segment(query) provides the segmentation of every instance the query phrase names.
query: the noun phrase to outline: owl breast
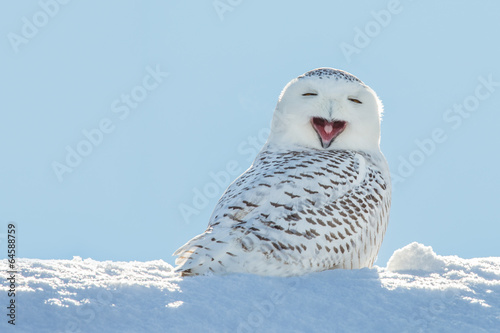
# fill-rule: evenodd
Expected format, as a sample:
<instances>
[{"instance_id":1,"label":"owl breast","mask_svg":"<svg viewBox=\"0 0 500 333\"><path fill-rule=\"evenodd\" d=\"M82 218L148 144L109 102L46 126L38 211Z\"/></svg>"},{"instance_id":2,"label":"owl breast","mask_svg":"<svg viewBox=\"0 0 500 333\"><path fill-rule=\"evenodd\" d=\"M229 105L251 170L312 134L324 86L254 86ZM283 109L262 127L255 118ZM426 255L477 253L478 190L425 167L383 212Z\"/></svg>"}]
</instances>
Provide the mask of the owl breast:
<instances>
[{"instance_id":1,"label":"owl breast","mask_svg":"<svg viewBox=\"0 0 500 333\"><path fill-rule=\"evenodd\" d=\"M387 226L390 203L390 182L386 163L382 155L362 153L343 150L324 150L280 151L270 146L259 154L251 168L231 184L218 202L204 236L191 244L186 244L179 264L189 269L188 274L204 270L220 273L235 272L247 272L265 275L295 275L335 268L359 268L372 266L378 252Z\"/></svg>"}]
</instances>

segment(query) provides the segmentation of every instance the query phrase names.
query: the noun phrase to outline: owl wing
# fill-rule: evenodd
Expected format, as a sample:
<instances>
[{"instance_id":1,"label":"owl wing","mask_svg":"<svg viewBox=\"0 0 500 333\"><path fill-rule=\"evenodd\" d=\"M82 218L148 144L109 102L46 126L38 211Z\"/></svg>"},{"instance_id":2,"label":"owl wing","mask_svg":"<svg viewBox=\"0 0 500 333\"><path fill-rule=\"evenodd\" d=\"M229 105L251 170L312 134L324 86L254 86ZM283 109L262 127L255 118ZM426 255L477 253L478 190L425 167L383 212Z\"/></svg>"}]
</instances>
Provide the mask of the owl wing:
<instances>
[{"instance_id":1,"label":"owl wing","mask_svg":"<svg viewBox=\"0 0 500 333\"><path fill-rule=\"evenodd\" d=\"M268 274L274 265L289 267L290 275L294 274L294 269L300 272L315 267L319 270L338 267L350 256L357 255L360 263L370 255L368 249L359 249L358 244L366 237L377 238L378 233L383 235L381 215L388 213L387 200L388 182L369 157L359 153L343 151L316 151L275 153L263 151L257 158L253 166L231 184L218 202L205 233L194 238L174 253L180 256L176 261L181 271L194 274L205 271L238 271Z\"/></svg>"}]
</instances>

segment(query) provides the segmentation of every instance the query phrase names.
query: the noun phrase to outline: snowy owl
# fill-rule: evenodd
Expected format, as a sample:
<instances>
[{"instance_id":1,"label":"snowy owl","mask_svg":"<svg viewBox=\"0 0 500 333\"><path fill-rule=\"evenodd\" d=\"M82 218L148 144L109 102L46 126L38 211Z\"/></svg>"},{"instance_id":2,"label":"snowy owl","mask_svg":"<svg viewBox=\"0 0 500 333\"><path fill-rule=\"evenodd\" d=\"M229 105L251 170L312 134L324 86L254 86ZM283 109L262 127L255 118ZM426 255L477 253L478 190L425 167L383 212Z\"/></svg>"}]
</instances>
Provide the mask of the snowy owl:
<instances>
[{"instance_id":1,"label":"snowy owl","mask_svg":"<svg viewBox=\"0 0 500 333\"><path fill-rule=\"evenodd\" d=\"M281 93L273 116L269 138L249 169L230 185L217 203L206 231L192 239L174 253L178 271L184 276L205 274L250 273L272 276L291 276L338 268L352 269L373 266L388 224L391 196L390 172L386 161L380 150L380 124L383 106L373 90L352 74L332 68L320 68L305 73L289 82Z\"/></svg>"}]
</instances>

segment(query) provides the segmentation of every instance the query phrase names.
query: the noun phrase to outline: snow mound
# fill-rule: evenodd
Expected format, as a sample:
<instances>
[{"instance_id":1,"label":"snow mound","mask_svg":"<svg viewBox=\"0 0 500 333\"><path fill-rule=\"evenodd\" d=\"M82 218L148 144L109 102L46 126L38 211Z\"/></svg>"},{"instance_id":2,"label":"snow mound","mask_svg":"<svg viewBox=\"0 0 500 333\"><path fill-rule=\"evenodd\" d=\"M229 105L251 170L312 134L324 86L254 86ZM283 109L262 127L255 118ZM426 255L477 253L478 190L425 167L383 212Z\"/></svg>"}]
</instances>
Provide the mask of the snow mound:
<instances>
[{"instance_id":1,"label":"snow mound","mask_svg":"<svg viewBox=\"0 0 500 333\"><path fill-rule=\"evenodd\" d=\"M446 265L445 261L433 251L432 247L423 245L416 242L415 242L395 251L387 263L387 270L395 272L402 271L409 271L413 270L417 271L436 272L442 271Z\"/></svg>"},{"instance_id":2,"label":"snow mound","mask_svg":"<svg viewBox=\"0 0 500 333\"><path fill-rule=\"evenodd\" d=\"M0 320L0 332L86 332L352 332L500 332L500 258L485 258L467 259L437 256L430 248L414 243L394 253L390 263L391 269L376 267L372 269L327 271L299 277L284 278L237 274L225 276L208 276L180 278L170 265L161 260L145 262L124 262L98 261L76 257L70 260L19 259L18 264L16 302L16 327L7 323L6 311L8 283L4 277L0 286L0 303L5 312ZM0 260L0 274L6 275L7 260Z\"/></svg>"}]
</instances>

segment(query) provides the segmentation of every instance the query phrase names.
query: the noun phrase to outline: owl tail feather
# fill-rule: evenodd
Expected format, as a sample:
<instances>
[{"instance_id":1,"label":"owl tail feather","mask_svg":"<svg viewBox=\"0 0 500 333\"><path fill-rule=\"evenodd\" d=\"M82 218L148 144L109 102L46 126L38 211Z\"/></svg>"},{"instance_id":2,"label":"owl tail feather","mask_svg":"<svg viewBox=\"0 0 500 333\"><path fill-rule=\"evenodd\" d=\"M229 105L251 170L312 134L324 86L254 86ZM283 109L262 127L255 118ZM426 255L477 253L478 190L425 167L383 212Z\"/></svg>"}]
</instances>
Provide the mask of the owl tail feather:
<instances>
[{"instance_id":1,"label":"owl tail feather","mask_svg":"<svg viewBox=\"0 0 500 333\"><path fill-rule=\"evenodd\" d=\"M193 238L172 254L179 257L175 261L176 267L175 271L178 272L183 276L188 276L208 274L212 273L219 274L223 274L227 273L225 265L233 257L238 257L236 253L241 246L234 246L233 241L228 241L237 239L232 231L228 231L226 237L222 237L219 231L216 238L211 232L206 232Z\"/></svg>"},{"instance_id":2,"label":"owl tail feather","mask_svg":"<svg viewBox=\"0 0 500 333\"><path fill-rule=\"evenodd\" d=\"M297 274L292 269L298 265L303 265L298 257L290 250L276 248L279 244L271 245L272 240L248 230L231 228L224 230L219 229L215 235L210 230L193 238L173 254L178 256L175 262L177 266L175 270L183 276L213 274L222 275L232 273L252 273L262 275L270 275L285 276Z\"/></svg>"}]
</instances>

